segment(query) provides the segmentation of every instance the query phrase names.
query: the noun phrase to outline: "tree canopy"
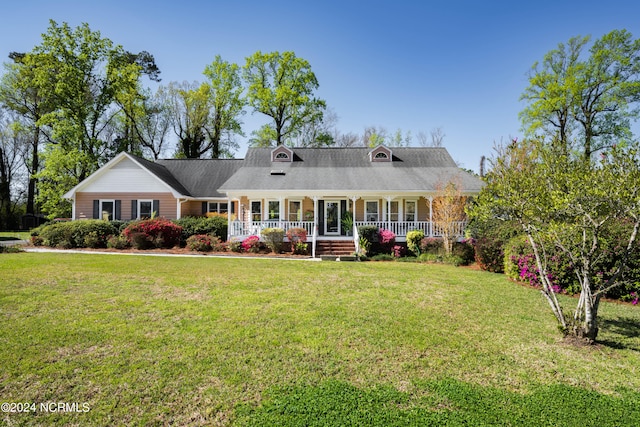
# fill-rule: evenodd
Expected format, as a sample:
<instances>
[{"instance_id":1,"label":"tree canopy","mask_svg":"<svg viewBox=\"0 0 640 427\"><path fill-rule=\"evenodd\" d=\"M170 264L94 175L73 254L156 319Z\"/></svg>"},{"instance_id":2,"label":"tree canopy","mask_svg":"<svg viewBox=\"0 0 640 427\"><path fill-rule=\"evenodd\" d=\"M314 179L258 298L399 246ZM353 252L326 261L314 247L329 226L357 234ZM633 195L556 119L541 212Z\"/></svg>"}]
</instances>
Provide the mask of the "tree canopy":
<instances>
[{"instance_id":1,"label":"tree canopy","mask_svg":"<svg viewBox=\"0 0 640 427\"><path fill-rule=\"evenodd\" d=\"M529 85L521 98L529 103L520 115L527 136L550 138L555 147L565 153L572 150L580 151L585 158L590 158L593 154L611 147L620 139L629 139L631 122L638 118L637 102L640 98L640 40L634 40L627 30L614 30L595 41L587 51L590 37L573 37L566 44L560 43L557 48L547 53L541 63L534 64L529 77Z\"/></svg>"},{"instance_id":2,"label":"tree canopy","mask_svg":"<svg viewBox=\"0 0 640 427\"><path fill-rule=\"evenodd\" d=\"M263 113L273 119L273 123L265 125L272 130L262 129L258 131L260 141L267 136L274 141L276 145L280 145L297 136L303 127L309 124L321 121L326 104L323 100L316 98L313 93L318 89L319 85L309 63L305 60L296 56L292 51L265 53L258 51L246 59L244 70L244 77L247 83L247 96L248 104L257 112Z\"/></svg>"}]
</instances>

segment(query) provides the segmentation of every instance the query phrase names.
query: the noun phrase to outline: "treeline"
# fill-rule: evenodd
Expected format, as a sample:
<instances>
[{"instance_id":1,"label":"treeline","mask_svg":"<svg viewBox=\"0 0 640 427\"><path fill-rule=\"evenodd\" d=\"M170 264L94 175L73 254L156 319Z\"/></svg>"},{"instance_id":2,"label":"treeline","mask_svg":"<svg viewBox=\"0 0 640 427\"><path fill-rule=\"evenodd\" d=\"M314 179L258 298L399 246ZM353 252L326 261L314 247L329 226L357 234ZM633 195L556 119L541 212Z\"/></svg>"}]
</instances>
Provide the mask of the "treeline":
<instances>
[{"instance_id":1,"label":"treeline","mask_svg":"<svg viewBox=\"0 0 640 427\"><path fill-rule=\"evenodd\" d=\"M152 54L146 51L130 52L83 24L75 28L51 21L40 43L29 52L11 52L0 77L0 229L17 229L21 213L45 213L49 218L70 216L70 204L62 199L62 195L122 150L151 160L169 157L190 158L214 158L233 157L239 148L239 138L248 138L250 146L267 146L283 144L297 146L412 145L441 145L444 134L438 127L429 135L419 132L414 139L410 132L389 132L383 127L373 126L366 128L362 134L342 133L337 129L337 116L316 94L319 83L308 62L291 52L257 52L247 58L243 66L228 62L217 56L203 71L204 81L161 84L161 73ZM260 113L268 118L267 124L246 134L242 119L247 112Z\"/></svg>"}]
</instances>

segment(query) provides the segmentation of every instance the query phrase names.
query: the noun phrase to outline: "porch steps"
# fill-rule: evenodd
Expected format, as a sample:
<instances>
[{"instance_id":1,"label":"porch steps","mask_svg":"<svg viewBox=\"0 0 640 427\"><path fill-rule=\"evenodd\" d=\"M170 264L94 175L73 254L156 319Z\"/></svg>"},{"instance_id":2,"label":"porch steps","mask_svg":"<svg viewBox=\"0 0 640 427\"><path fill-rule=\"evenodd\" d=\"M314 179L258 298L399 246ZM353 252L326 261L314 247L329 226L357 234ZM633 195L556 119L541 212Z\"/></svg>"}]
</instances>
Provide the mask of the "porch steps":
<instances>
[{"instance_id":1,"label":"porch steps","mask_svg":"<svg viewBox=\"0 0 640 427\"><path fill-rule=\"evenodd\" d=\"M355 251L355 246L353 241L349 240L318 240L316 243L316 257L331 256L348 256L352 255Z\"/></svg>"}]
</instances>

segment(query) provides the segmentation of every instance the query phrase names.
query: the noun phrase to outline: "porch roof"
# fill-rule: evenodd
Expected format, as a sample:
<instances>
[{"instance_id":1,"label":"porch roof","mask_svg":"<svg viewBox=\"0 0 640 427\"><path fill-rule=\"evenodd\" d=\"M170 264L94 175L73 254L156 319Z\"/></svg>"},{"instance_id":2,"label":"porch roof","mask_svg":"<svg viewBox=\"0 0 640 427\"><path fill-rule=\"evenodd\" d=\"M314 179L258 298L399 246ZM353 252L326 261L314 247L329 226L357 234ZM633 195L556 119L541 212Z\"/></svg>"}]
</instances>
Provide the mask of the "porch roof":
<instances>
[{"instance_id":1,"label":"porch roof","mask_svg":"<svg viewBox=\"0 0 640 427\"><path fill-rule=\"evenodd\" d=\"M392 162L371 162L369 156L371 149L366 147L356 148L293 148L294 156L292 162L271 162L271 148L249 148L242 167L219 188L221 192L235 193L245 191L282 191L333 192L337 191L352 192L378 192L427 193L435 191L438 182L447 182L455 177L460 181L464 191L468 193L479 192L483 184L481 180L458 167L445 149L438 147L393 147Z\"/></svg>"}]
</instances>

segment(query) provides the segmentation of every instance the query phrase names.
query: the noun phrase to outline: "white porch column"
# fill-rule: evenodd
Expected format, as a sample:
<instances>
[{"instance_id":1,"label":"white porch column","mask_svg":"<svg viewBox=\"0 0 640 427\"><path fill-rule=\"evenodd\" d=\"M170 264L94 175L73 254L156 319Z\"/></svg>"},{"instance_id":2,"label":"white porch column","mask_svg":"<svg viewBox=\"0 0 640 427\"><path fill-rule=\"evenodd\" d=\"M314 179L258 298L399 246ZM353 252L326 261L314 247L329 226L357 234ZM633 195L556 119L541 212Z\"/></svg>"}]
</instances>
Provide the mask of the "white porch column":
<instances>
[{"instance_id":1,"label":"white porch column","mask_svg":"<svg viewBox=\"0 0 640 427\"><path fill-rule=\"evenodd\" d=\"M429 236L432 237L433 237L434 233L433 218L433 197L431 196L430 195L428 199L429 201L429 213L430 231Z\"/></svg>"},{"instance_id":2,"label":"white porch column","mask_svg":"<svg viewBox=\"0 0 640 427\"><path fill-rule=\"evenodd\" d=\"M354 238L354 240L357 233L356 232L356 201L358 198L358 196L350 196L350 200L352 201L352 205L353 225L353 230L352 230Z\"/></svg>"},{"instance_id":3,"label":"white porch column","mask_svg":"<svg viewBox=\"0 0 640 427\"><path fill-rule=\"evenodd\" d=\"M279 224L279 228L285 228L283 225L284 218L286 218L285 213L285 205L284 201L285 201L284 197L281 196L278 198L279 202L279 216L278 220Z\"/></svg>"},{"instance_id":4,"label":"white porch column","mask_svg":"<svg viewBox=\"0 0 640 427\"><path fill-rule=\"evenodd\" d=\"M391 199L393 199L389 196L386 197L387 203L387 229L390 230L391 230Z\"/></svg>"},{"instance_id":5,"label":"white porch column","mask_svg":"<svg viewBox=\"0 0 640 427\"><path fill-rule=\"evenodd\" d=\"M312 244L312 257L315 258L316 256L316 240L318 232L318 227L317 223L318 217L318 200L319 200L317 196L313 196L314 208L314 223L313 227Z\"/></svg>"},{"instance_id":6,"label":"white porch column","mask_svg":"<svg viewBox=\"0 0 640 427\"><path fill-rule=\"evenodd\" d=\"M232 199L228 192L227 194L227 227L228 225L227 234L227 242L229 242L231 238L232 228Z\"/></svg>"}]
</instances>

